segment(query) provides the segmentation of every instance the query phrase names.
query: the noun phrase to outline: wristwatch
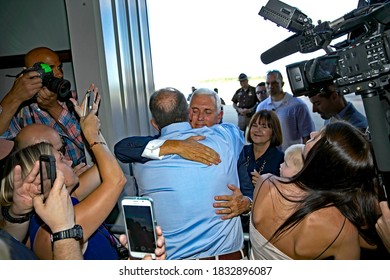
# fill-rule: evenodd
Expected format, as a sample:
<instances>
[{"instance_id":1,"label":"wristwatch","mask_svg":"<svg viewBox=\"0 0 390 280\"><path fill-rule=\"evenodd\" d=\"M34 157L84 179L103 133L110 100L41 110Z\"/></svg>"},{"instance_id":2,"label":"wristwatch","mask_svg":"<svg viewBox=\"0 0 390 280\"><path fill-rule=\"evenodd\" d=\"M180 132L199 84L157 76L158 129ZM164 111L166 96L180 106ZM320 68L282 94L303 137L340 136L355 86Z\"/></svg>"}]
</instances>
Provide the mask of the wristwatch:
<instances>
[{"instance_id":1,"label":"wristwatch","mask_svg":"<svg viewBox=\"0 0 390 280\"><path fill-rule=\"evenodd\" d=\"M251 213L253 202L251 198L250 197L246 197L248 198L250 202L249 209L245 211L245 212L240 215L244 216L249 216Z\"/></svg>"},{"instance_id":2,"label":"wristwatch","mask_svg":"<svg viewBox=\"0 0 390 280\"><path fill-rule=\"evenodd\" d=\"M81 226L76 224L74 227L69 229L54 233L51 236L51 242L54 242L60 240L69 238L73 238L78 241L79 239L80 241L83 237L83 230Z\"/></svg>"}]
</instances>

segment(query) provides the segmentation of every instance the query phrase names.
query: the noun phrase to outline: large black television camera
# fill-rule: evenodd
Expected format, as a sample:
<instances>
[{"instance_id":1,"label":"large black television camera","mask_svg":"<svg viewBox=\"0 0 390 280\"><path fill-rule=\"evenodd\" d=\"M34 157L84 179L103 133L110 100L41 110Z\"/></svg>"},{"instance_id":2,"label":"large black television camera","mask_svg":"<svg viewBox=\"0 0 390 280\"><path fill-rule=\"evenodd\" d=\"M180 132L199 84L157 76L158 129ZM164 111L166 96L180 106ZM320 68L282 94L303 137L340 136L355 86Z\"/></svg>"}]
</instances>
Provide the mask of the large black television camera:
<instances>
[{"instance_id":1,"label":"large black television camera","mask_svg":"<svg viewBox=\"0 0 390 280\"><path fill-rule=\"evenodd\" d=\"M338 91L344 94L354 93L362 97L377 165L390 206L390 66L390 1L359 1L358 8L331 22L319 22L317 26L313 25L311 19L298 9L278 0L270 0L267 4L261 8L259 15L295 33L291 36L265 52L261 56L262 62L266 64L297 52L308 53L322 49L327 53L320 57L287 65L286 70L291 89L295 96L312 96L320 92L322 88L330 84L336 85ZM347 34L347 40L331 45L333 40Z\"/></svg>"},{"instance_id":2,"label":"large black television camera","mask_svg":"<svg viewBox=\"0 0 390 280\"><path fill-rule=\"evenodd\" d=\"M291 88L295 96L307 95L309 97L318 93L325 83L334 83L343 94L355 93L358 94L365 91L369 91L389 85L390 65L390 43L389 39L390 33L390 29L380 34L375 34L356 43L323 56L311 60L294 63L286 66L287 73Z\"/></svg>"},{"instance_id":3,"label":"large black television camera","mask_svg":"<svg viewBox=\"0 0 390 280\"><path fill-rule=\"evenodd\" d=\"M358 8L332 22L320 22L318 26L313 26L311 19L297 9L277 0L270 0L267 5L261 8L259 15L274 22L278 25L297 33L261 55L261 59L266 64L296 52L307 53L321 49L325 49L326 55L313 59L287 65L286 69L292 92L296 96L305 95L309 96L318 93L324 83L333 81L344 94L355 92L356 93L388 85L390 70L390 3L378 3L374 5ZM329 45L332 40L347 34L351 34L348 39L333 46ZM387 77L381 79L382 75Z\"/></svg>"}]
</instances>

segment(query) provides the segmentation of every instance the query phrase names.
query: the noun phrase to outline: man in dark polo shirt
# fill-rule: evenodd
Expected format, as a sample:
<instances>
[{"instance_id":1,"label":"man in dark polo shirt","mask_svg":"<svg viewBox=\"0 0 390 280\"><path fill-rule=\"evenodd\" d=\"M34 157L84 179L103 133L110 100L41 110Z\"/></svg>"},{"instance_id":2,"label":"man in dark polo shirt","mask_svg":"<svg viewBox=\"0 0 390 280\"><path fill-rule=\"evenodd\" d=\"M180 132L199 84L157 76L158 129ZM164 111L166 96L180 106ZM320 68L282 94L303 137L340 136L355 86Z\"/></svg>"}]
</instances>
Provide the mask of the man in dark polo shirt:
<instances>
[{"instance_id":1,"label":"man in dark polo shirt","mask_svg":"<svg viewBox=\"0 0 390 280\"><path fill-rule=\"evenodd\" d=\"M257 99L255 91L255 87L249 85L247 74L241 73L238 79L240 83L241 87L236 91L232 99L233 105L238 114L238 126L241 130L245 132L247 126L250 120L253 113L254 108L257 104Z\"/></svg>"}]
</instances>

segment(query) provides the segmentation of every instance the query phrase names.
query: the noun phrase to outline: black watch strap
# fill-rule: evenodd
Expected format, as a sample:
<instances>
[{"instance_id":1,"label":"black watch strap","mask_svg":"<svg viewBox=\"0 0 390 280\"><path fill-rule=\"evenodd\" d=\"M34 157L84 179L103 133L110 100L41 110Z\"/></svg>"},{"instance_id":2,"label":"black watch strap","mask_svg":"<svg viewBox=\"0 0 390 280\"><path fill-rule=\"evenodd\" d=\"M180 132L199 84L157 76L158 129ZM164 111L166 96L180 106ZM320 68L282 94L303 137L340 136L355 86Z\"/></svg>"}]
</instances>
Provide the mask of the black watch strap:
<instances>
[{"instance_id":1,"label":"black watch strap","mask_svg":"<svg viewBox=\"0 0 390 280\"><path fill-rule=\"evenodd\" d=\"M51 236L51 241L54 242L60 240L71 238L73 238L76 240L81 240L83 237L83 230L81 226L76 224L74 227L69 229L54 233Z\"/></svg>"}]
</instances>

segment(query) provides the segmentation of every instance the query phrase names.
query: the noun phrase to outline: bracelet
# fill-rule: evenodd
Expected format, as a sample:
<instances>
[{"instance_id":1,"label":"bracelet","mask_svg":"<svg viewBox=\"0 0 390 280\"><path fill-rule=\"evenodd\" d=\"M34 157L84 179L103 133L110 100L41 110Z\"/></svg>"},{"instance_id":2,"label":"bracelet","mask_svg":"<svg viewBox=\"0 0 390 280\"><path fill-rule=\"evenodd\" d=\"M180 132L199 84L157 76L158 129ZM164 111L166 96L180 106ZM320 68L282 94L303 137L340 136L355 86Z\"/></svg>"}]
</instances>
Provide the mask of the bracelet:
<instances>
[{"instance_id":1,"label":"bracelet","mask_svg":"<svg viewBox=\"0 0 390 280\"><path fill-rule=\"evenodd\" d=\"M90 149L92 149L92 147L99 144L104 145L106 145L106 143L102 141L98 141L96 142L97 141L93 142L90 146Z\"/></svg>"},{"instance_id":2,"label":"bracelet","mask_svg":"<svg viewBox=\"0 0 390 280\"><path fill-rule=\"evenodd\" d=\"M251 213L253 202L251 198L250 197L246 197L250 200L249 210L243 213L242 212L242 216L249 216Z\"/></svg>"},{"instance_id":3,"label":"bracelet","mask_svg":"<svg viewBox=\"0 0 390 280\"><path fill-rule=\"evenodd\" d=\"M7 221L11 223L15 223L20 224L29 221L32 215L33 215L33 211L30 212L24 215L19 217L20 218L16 218L12 217L9 213L9 210L10 206L6 206L8 207L1 207L2 213L3 218Z\"/></svg>"}]
</instances>

